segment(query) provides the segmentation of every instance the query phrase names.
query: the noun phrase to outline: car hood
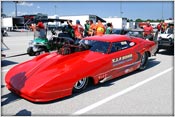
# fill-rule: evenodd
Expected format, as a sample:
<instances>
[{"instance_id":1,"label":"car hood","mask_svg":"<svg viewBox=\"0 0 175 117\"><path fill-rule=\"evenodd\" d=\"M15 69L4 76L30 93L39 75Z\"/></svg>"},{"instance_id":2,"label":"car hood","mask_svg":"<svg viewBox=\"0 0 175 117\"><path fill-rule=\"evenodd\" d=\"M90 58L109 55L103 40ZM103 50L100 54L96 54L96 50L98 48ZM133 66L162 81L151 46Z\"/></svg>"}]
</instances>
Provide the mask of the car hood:
<instances>
[{"instance_id":1,"label":"car hood","mask_svg":"<svg viewBox=\"0 0 175 117\"><path fill-rule=\"evenodd\" d=\"M168 38L166 39L172 38L173 40L174 36L173 34L159 34L158 36L159 38L163 38L165 39Z\"/></svg>"},{"instance_id":2,"label":"car hood","mask_svg":"<svg viewBox=\"0 0 175 117\"><path fill-rule=\"evenodd\" d=\"M12 86L16 89L21 90L34 90L44 85L52 80L56 79L54 78L60 79L56 81L58 82L62 82L60 81L63 80L67 79L65 76L75 71L82 68L82 64L84 66L89 66L89 67L95 62L93 61L97 61L102 58L103 58L105 54L94 52L88 50L88 51L79 52L68 55L62 55L55 53L57 52L50 54L43 54L34 58L34 59L28 61L20 64L16 66L9 71L6 76L6 83L11 85Z\"/></svg>"}]
</instances>

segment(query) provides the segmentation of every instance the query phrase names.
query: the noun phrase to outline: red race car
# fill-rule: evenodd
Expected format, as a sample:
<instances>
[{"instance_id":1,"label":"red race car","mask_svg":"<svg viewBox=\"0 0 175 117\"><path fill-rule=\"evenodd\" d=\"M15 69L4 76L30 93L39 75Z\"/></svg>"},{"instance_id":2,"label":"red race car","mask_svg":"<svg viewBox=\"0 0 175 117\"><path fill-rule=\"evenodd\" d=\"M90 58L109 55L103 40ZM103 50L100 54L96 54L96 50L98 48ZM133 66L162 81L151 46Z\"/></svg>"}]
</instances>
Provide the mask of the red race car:
<instances>
[{"instance_id":1,"label":"red race car","mask_svg":"<svg viewBox=\"0 0 175 117\"><path fill-rule=\"evenodd\" d=\"M72 45L66 44L57 52L48 53L42 54L34 58L33 59L17 65L10 70L9 71L6 76L5 79L8 89L13 92L24 98L33 102L45 102L71 95L74 92L79 92L86 88L90 80L92 80L94 84L102 83L111 79L113 79L138 69L142 70L145 69L149 57L155 53L157 45L155 42L135 37L132 37L124 35L115 35L111 35L97 36L87 37L81 40L78 45Z\"/></svg>"}]
</instances>

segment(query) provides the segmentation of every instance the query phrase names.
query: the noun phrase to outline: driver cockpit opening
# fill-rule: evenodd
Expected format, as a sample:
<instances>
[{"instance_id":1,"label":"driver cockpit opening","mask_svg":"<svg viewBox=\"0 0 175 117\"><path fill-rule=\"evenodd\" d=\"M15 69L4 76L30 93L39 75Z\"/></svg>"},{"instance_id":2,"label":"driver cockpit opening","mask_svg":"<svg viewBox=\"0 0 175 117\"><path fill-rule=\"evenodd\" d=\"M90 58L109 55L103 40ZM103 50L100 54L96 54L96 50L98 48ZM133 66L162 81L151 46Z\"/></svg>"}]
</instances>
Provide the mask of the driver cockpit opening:
<instances>
[{"instance_id":1,"label":"driver cockpit opening","mask_svg":"<svg viewBox=\"0 0 175 117\"><path fill-rule=\"evenodd\" d=\"M65 44L63 47L58 50L58 53L62 55L66 55L71 54L77 52L88 50L89 50L89 49L88 45L80 45L82 44L77 45L69 44Z\"/></svg>"}]
</instances>

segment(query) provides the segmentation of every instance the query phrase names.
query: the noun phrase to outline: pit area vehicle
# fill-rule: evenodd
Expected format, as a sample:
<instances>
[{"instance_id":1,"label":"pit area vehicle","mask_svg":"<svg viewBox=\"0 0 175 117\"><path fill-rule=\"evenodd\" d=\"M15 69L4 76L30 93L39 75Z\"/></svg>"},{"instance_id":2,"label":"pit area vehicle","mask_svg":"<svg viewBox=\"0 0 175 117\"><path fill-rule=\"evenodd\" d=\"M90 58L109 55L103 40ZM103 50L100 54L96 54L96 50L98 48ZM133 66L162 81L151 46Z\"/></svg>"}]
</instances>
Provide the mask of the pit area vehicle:
<instances>
[{"instance_id":1,"label":"pit area vehicle","mask_svg":"<svg viewBox=\"0 0 175 117\"><path fill-rule=\"evenodd\" d=\"M8 36L8 34L6 28L1 28L1 35L4 36Z\"/></svg>"},{"instance_id":2,"label":"pit area vehicle","mask_svg":"<svg viewBox=\"0 0 175 117\"><path fill-rule=\"evenodd\" d=\"M112 32L112 34L116 34L123 35L127 34L129 31L129 29L113 29Z\"/></svg>"},{"instance_id":3,"label":"pit area vehicle","mask_svg":"<svg viewBox=\"0 0 175 117\"><path fill-rule=\"evenodd\" d=\"M55 34L57 33L53 32L52 31L52 35L48 41L47 37L46 39L35 38L37 39L32 40L29 42L29 46L27 50L28 55L33 56L40 55L42 53L48 52L50 51L57 50L63 46L65 44L73 44L74 42L74 40L72 38L68 37L61 37Z\"/></svg>"},{"instance_id":4,"label":"pit area vehicle","mask_svg":"<svg viewBox=\"0 0 175 117\"><path fill-rule=\"evenodd\" d=\"M157 39L158 43L158 48L157 52L159 52L160 49L164 49L170 51L172 51L173 53L174 49L174 33L172 32L167 31L169 30L169 28L163 33L159 32Z\"/></svg>"},{"instance_id":5,"label":"pit area vehicle","mask_svg":"<svg viewBox=\"0 0 175 117\"><path fill-rule=\"evenodd\" d=\"M64 37L59 38L61 37L59 36L58 35L54 30L55 29L51 30L52 36L51 35L50 39L44 38L46 39L37 38L33 40L30 40L29 45L28 49L27 47L27 52L29 56L33 56L38 55L42 53L52 51L59 48L59 46L60 48L62 44L67 43L72 43L73 39L71 39L67 37L64 38ZM55 21L63 23L68 20L64 19L45 19L47 20L42 20L42 22L53 22Z\"/></svg>"},{"instance_id":6,"label":"pit area vehicle","mask_svg":"<svg viewBox=\"0 0 175 117\"><path fill-rule=\"evenodd\" d=\"M145 70L150 56L154 54L156 50L156 43L153 41L146 40L136 37L123 35L119 35L111 34L112 35L94 36L84 38L80 41L78 45L70 44L64 44L57 52L45 53L35 57L32 59L23 63L17 65L10 69L6 75L5 78L6 85L9 90L26 99L33 102L46 102L72 95L74 93L78 93L82 91L87 87L89 82L92 81L94 84L103 83L107 81L129 73L136 70Z\"/></svg>"},{"instance_id":7,"label":"pit area vehicle","mask_svg":"<svg viewBox=\"0 0 175 117\"><path fill-rule=\"evenodd\" d=\"M131 29L133 30L129 30L125 35L137 37L145 39L144 38L143 33L143 29Z\"/></svg>"}]
</instances>

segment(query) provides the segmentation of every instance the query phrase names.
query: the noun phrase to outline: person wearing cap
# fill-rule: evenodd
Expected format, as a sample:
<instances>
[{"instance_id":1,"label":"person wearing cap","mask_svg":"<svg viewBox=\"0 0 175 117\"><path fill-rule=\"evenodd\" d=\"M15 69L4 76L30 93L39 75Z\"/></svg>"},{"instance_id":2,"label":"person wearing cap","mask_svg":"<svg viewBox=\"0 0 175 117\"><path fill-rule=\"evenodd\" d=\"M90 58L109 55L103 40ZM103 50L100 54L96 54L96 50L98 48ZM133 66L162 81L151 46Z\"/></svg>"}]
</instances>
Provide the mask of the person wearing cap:
<instances>
[{"instance_id":1,"label":"person wearing cap","mask_svg":"<svg viewBox=\"0 0 175 117\"><path fill-rule=\"evenodd\" d=\"M38 25L37 23L36 28L34 32L34 38L38 38L45 39L46 37L46 30L44 24L42 22L38 22Z\"/></svg>"},{"instance_id":2,"label":"person wearing cap","mask_svg":"<svg viewBox=\"0 0 175 117\"><path fill-rule=\"evenodd\" d=\"M83 37L83 33L84 29L82 25L81 25L79 20L76 20L76 25L73 25L72 22L71 24L69 20L68 23L71 27L72 25L73 30L74 28L75 39L78 40L82 39Z\"/></svg>"},{"instance_id":3,"label":"person wearing cap","mask_svg":"<svg viewBox=\"0 0 175 117\"><path fill-rule=\"evenodd\" d=\"M143 35L146 39L153 40L153 28L150 23L151 22L147 21L147 25L143 28Z\"/></svg>"}]
</instances>

